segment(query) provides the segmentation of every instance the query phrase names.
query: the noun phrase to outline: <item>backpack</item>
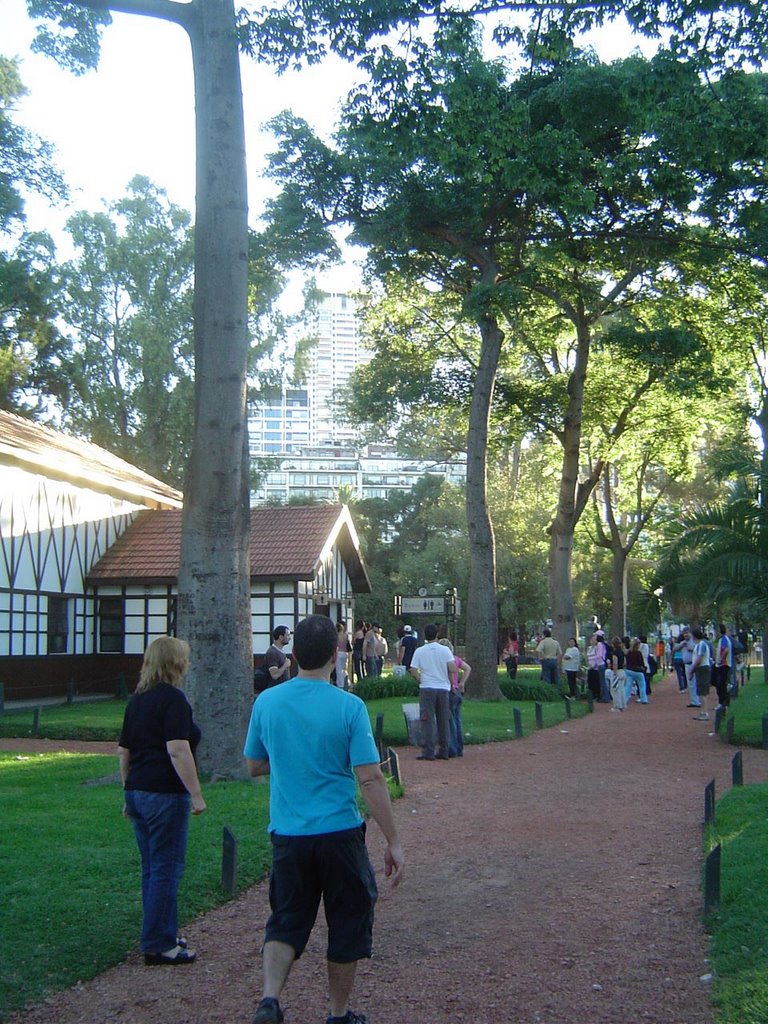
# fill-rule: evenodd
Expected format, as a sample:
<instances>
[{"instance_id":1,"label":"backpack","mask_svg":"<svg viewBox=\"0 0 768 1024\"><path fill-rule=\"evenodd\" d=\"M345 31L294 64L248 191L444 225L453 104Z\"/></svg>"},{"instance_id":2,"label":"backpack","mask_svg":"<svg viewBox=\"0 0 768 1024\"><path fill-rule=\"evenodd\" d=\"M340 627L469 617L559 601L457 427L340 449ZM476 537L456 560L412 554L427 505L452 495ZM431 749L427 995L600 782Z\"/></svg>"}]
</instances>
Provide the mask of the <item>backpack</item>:
<instances>
[{"instance_id":1,"label":"backpack","mask_svg":"<svg viewBox=\"0 0 768 1024\"><path fill-rule=\"evenodd\" d=\"M254 692L258 693L272 685L273 681L267 669L263 667L258 667L254 669L253 678L253 684Z\"/></svg>"},{"instance_id":2,"label":"backpack","mask_svg":"<svg viewBox=\"0 0 768 1024\"><path fill-rule=\"evenodd\" d=\"M648 657L649 672L649 676L652 677L657 673L658 669L658 663L656 658L653 654L649 654Z\"/></svg>"}]
</instances>

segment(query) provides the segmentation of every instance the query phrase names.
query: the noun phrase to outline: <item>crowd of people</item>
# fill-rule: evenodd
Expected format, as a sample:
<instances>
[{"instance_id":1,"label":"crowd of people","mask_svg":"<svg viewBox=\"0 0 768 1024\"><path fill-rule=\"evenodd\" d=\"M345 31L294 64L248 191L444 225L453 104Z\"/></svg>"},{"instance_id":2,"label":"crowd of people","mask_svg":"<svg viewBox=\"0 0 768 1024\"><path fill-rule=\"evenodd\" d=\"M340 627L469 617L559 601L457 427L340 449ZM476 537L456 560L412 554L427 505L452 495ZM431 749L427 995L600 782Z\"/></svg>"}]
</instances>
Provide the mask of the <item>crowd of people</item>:
<instances>
[{"instance_id":1,"label":"crowd of people","mask_svg":"<svg viewBox=\"0 0 768 1024\"><path fill-rule=\"evenodd\" d=\"M379 624L357 621L351 637L343 620L335 624L324 615L311 615L299 622L293 635L287 626L276 626L262 669L265 684L254 703L243 750L251 776L271 775L269 832L273 849L269 914L263 949L263 992L252 1024L283 1024L280 997L293 965L305 948L322 899L328 927L327 965L330 1012L326 1024L366 1024L366 1017L348 1008L358 961L371 956L376 883L365 845L365 826L357 802L357 785L385 838L384 873L396 886L402 877L404 858L367 710L361 699L349 692L351 673L357 681L380 674L387 649ZM137 691L126 709L118 749L124 792L124 814L132 824L140 856L143 911L141 950L148 967L192 964L197 957L178 930L177 893L184 869L189 817L207 811L194 758L201 734L181 687L189 664L189 645L173 637L161 637L147 648ZM655 645L653 653L645 635L611 638L595 623L583 652L574 636L563 650L547 628L535 644L543 681L559 687L564 673L570 700L582 696L582 680L590 697L622 713L632 700L647 706L659 666L674 674L695 720L708 721L712 688L718 697L712 711L726 713L735 687L745 680L745 643L722 623L711 639L699 625ZM418 682L422 762L463 756L462 701L471 668L436 624L426 625L421 644L410 624L399 632L395 661ZM511 679L516 677L521 653L518 634L511 632L501 654ZM283 649L294 640L290 659ZM292 678L292 686L275 685Z\"/></svg>"},{"instance_id":2,"label":"crowd of people","mask_svg":"<svg viewBox=\"0 0 768 1024\"><path fill-rule=\"evenodd\" d=\"M624 711L633 699L641 705L649 704L654 678L661 669L675 672L680 693L687 697L686 707L696 711L695 720L708 721L711 713L726 713L735 687L744 682L747 666L743 639L729 632L725 624L720 623L716 636L708 637L700 626L682 629L679 635L657 640L653 652L646 635L608 637L596 621L583 651L575 637L570 637L564 651L548 627L536 638L534 653L540 664L542 681L559 686L564 675L568 690L567 699L588 695L598 703L610 704L613 711ZM512 631L501 655L511 679L516 677L519 660L518 634ZM717 694L710 713L710 689Z\"/></svg>"}]
</instances>

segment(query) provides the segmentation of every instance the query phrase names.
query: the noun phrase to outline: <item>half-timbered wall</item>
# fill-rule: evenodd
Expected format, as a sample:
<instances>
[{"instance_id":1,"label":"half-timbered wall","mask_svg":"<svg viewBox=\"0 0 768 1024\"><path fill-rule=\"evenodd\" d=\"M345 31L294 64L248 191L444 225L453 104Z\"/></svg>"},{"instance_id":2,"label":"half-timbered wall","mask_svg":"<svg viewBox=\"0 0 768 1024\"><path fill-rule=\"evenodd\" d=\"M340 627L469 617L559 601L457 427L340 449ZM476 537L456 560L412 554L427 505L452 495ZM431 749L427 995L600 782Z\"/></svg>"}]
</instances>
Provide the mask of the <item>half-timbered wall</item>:
<instances>
[{"instance_id":1,"label":"half-timbered wall","mask_svg":"<svg viewBox=\"0 0 768 1024\"><path fill-rule=\"evenodd\" d=\"M86 654L94 651L94 604L84 595L84 578L89 570L133 520L139 506L121 499L62 481L52 480L15 467L4 466L0 472L0 655Z\"/></svg>"}]
</instances>

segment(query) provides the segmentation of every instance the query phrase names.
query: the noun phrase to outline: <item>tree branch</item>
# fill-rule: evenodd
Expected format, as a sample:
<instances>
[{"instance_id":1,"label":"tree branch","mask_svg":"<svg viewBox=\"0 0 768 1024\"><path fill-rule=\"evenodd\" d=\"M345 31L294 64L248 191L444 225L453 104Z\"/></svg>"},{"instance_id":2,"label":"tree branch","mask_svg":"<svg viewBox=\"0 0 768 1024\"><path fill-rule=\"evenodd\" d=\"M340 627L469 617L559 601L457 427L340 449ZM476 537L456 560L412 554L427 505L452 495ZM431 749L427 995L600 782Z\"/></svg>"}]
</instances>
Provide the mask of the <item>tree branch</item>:
<instances>
[{"instance_id":1,"label":"tree branch","mask_svg":"<svg viewBox=\"0 0 768 1024\"><path fill-rule=\"evenodd\" d=\"M147 16L178 24L188 30L196 15L196 0L186 3L175 0L73 0L78 6L97 11L106 11Z\"/></svg>"}]
</instances>

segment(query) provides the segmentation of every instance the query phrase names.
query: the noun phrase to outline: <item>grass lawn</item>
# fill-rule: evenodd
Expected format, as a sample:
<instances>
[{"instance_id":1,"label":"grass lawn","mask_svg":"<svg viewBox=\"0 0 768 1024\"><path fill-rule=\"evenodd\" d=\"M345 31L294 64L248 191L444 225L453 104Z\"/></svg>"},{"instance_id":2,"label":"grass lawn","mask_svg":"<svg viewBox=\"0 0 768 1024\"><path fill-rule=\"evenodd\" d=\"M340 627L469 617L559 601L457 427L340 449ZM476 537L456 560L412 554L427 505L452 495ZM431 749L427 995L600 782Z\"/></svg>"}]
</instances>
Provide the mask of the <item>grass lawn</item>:
<instances>
[{"instance_id":1,"label":"grass lawn","mask_svg":"<svg viewBox=\"0 0 768 1024\"><path fill-rule=\"evenodd\" d=\"M762 718L768 711L768 694L763 684L764 674L762 668L752 667L750 680L745 686L741 687L737 698L732 700L729 715L733 720L733 743L738 745L753 746L762 746Z\"/></svg>"},{"instance_id":2,"label":"grass lawn","mask_svg":"<svg viewBox=\"0 0 768 1024\"><path fill-rule=\"evenodd\" d=\"M20 755L0 752L0 819L3 823L0 864L0 950L0 1020L13 1009L92 976L121 961L137 944L141 915L139 857L129 822L121 817L122 793L118 782L85 786L87 780L99 779L117 772L117 757L60 753ZM238 839L238 891L265 877L271 855L266 831L268 787L265 783L231 782L206 787L207 814L191 819L187 867L180 893L180 915L184 921L197 916L227 899L221 887L222 829L227 824Z\"/></svg>"},{"instance_id":3,"label":"grass lawn","mask_svg":"<svg viewBox=\"0 0 768 1024\"><path fill-rule=\"evenodd\" d=\"M514 708L520 709L524 736L536 730L534 702L486 702L465 700L462 706L462 717L466 744L478 744L515 739ZM368 701L366 705L374 727L378 713L384 713L383 738L388 745L399 746L407 744L407 730L402 709L404 704L418 704L418 698L400 697ZM542 703L543 724L545 728L561 724L566 720L565 702ZM582 702L572 702L571 711L574 718L587 714L587 704Z\"/></svg>"},{"instance_id":4,"label":"grass lawn","mask_svg":"<svg viewBox=\"0 0 768 1024\"><path fill-rule=\"evenodd\" d=\"M716 824L708 829L705 839L706 852L721 842L721 907L707 922L712 935L713 1000L718 1024L758 1024L768 1021L768 857L768 783L732 788L716 805Z\"/></svg>"},{"instance_id":5,"label":"grass lawn","mask_svg":"<svg viewBox=\"0 0 768 1024\"><path fill-rule=\"evenodd\" d=\"M94 741L117 741L127 701L116 699L88 702L77 702L70 705L44 706L40 709L38 736L42 738ZM33 735L34 713L32 709L7 711L0 716L0 737L28 737Z\"/></svg>"},{"instance_id":6,"label":"grass lawn","mask_svg":"<svg viewBox=\"0 0 768 1024\"><path fill-rule=\"evenodd\" d=\"M0 753L0 850L0 950L0 1020L12 1010L101 972L136 949L141 914L138 856L129 823L121 817L122 798L117 781L85 786L86 781L111 777L117 770L116 757L58 753L34 755ZM717 804L717 826L707 831L706 846L723 843L721 907L708 923L713 936L714 999L720 1024L755 1024L768 1021L768 817L768 785L734 788ZM180 893L180 911L183 921L197 916L227 899L220 885L223 826L228 825L238 838L238 891L265 877L271 855L266 831L268 786L262 782L231 782L205 787L209 812L191 822L187 869ZM111 700L42 709L40 736L116 740L126 702ZM469 702L462 706L466 744L514 739L513 708L520 708L525 735L536 728L533 702ZM751 680L733 703L734 740L760 745L763 714L768 713L768 693L759 670L753 670ZM408 743L402 704L418 702L416 697L391 697L367 703L372 722L383 712L383 738L392 747ZM0 715L0 735L30 735L32 712ZM542 703L543 725L567 727L565 702ZM572 703L573 717L588 713L584 702Z\"/></svg>"}]
</instances>

